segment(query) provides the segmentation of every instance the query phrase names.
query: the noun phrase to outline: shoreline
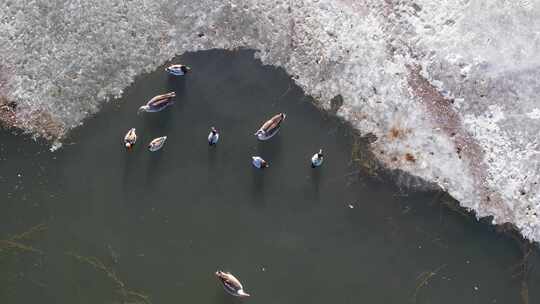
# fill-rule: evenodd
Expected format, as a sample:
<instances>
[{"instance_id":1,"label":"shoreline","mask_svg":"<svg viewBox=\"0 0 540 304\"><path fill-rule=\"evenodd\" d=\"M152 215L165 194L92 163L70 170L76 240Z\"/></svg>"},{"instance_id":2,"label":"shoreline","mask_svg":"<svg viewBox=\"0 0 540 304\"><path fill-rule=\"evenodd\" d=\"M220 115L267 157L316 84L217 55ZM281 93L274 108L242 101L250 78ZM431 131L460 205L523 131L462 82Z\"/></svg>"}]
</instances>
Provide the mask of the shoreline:
<instances>
[{"instance_id":1,"label":"shoreline","mask_svg":"<svg viewBox=\"0 0 540 304\"><path fill-rule=\"evenodd\" d=\"M388 7L374 3L361 9L345 1L338 2L322 1L316 4L265 3L257 1L203 2L193 3L171 10L159 1L141 11L134 7L127 8L129 18L124 20L125 10L114 3L87 9L80 23L61 24L53 31L66 37L49 36L46 19L65 18L84 10L80 8L58 10L52 6L45 14L29 11L28 20L15 20L15 24L1 24L9 34L5 43L9 48L0 51L6 57L1 65L12 74L5 76L4 96L17 103L16 117L4 115L9 123L31 134L64 134L82 123L85 118L96 113L109 96L119 96L137 75L153 70L177 54L212 49L256 49L255 56L264 64L282 67L307 94L314 97L323 110L335 109L331 101L339 95L343 104L336 112L364 134L374 134L378 140L372 143L373 152L386 168L402 170L439 186L458 200L464 209L474 210L477 217L493 217L493 224L513 223L526 239L540 241L539 191L534 187L540 180L536 167L540 165L537 149L540 144L534 130L540 123L535 117L534 99L536 87L525 80L534 78L534 71L524 70L505 72L503 62L479 51L472 58L468 49L479 45L473 30L470 40L455 40L463 32L471 32L470 19L463 17L476 14L487 20L510 8L494 6L490 15L476 5L454 6L448 1L434 8L427 2L412 8L406 5ZM25 40L31 38L60 49L58 53L48 55L48 47L33 50L42 56L26 57L29 63L23 63ZM422 99L426 91L430 102L450 101L453 125L439 119L447 114L427 105ZM519 27L523 8L513 7L514 19L502 28ZM104 31L89 34L83 29L102 19ZM444 54L446 39L463 47ZM453 21L439 23L428 14ZM4 13L8 17L17 9L7 6ZM520 100L520 104L508 106L507 99ZM21 31L25 35L21 45L17 39ZM410 66L416 66L417 72L411 77ZM24 31L32 24L36 26L33 32ZM435 98L429 97L429 89L438 94ZM427 25L438 30L432 32L424 30ZM404 11L403 15L395 15L396 10ZM532 10L530 18L540 13ZM506 75L513 76L501 83ZM416 82L415 77L422 77L421 82ZM522 59L534 53L533 49ZM193 11L206 13L193 15ZM519 96L509 95L519 91ZM499 39L515 39L505 36Z\"/></svg>"}]
</instances>

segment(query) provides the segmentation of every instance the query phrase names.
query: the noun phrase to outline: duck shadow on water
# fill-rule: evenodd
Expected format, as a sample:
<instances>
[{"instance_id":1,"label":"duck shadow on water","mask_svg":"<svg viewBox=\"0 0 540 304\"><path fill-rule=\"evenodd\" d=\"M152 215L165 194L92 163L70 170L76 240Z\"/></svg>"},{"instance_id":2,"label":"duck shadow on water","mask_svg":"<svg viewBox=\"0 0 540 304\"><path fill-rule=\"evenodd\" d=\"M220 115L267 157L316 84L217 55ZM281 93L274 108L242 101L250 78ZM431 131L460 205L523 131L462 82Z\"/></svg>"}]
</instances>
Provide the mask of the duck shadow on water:
<instances>
[{"instance_id":1,"label":"duck shadow on water","mask_svg":"<svg viewBox=\"0 0 540 304\"><path fill-rule=\"evenodd\" d=\"M207 144L208 147L207 152L207 162L209 166L209 169L212 170L214 169L217 163L217 157L219 152L216 150L218 149L217 145L211 145Z\"/></svg>"},{"instance_id":2,"label":"duck shadow on water","mask_svg":"<svg viewBox=\"0 0 540 304\"><path fill-rule=\"evenodd\" d=\"M254 202L260 207L264 207L266 205L265 192L264 181L265 177L265 173L264 171L269 169L260 169L252 168L252 177L251 181L252 181L250 189L251 190L252 200Z\"/></svg>"},{"instance_id":3,"label":"duck shadow on water","mask_svg":"<svg viewBox=\"0 0 540 304\"><path fill-rule=\"evenodd\" d=\"M307 183L308 183L305 187L305 197L312 201L317 202L321 201L320 200L321 177L322 172L321 172L320 168L313 168L311 167L311 163L307 164L307 166L309 166L310 171L307 177Z\"/></svg>"},{"instance_id":4,"label":"duck shadow on water","mask_svg":"<svg viewBox=\"0 0 540 304\"><path fill-rule=\"evenodd\" d=\"M167 109L176 112L181 111L185 103L188 98L186 98L186 94L185 87L186 87L185 76L175 77L170 75L167 81L167 91L177 93L170 108L175 108L173 109Z\"/></svg>"},{"instance_id":5,"label":"duck shadow on water","mask_svg":"<svg viewBox=\"0 0 540 304\"><path fill-rule=\"evenodd\" d=\"M141 150L145 148L139 145L135 147L130 151L125 151L123 170L123 178L122 183L123 189L125 194L130 194L132 189L131 184L135 181L135 177L137 164L137 160L140 156Z\"/></svg>"},{"instance_id":6,"label":"duck shadow on water","mask_svg":"<svg viewBox=\"0 0 540 304\"><path fill-rule=\"evenodd\" d=\"M271 169L273 161L279 161L279 157L281 153L282 149L282 139L278 134L274 137L266 141L258 141L257 146L257 151L261 157L269 162Z\"/></svg>"},{"instance_id":7,"label":"duck shadow on water","mask_svg":"<svg viewBox=\"0 0 540 304\"><path fill-rule=\"evenodd\" d=\"M158 173L161 171L163 164L164 151L165 147L155 152L147 152L150 154L148 158L147 170L146 175L147 181L146 179L146 184L148 188L152 189L159 181L160 174Z\"/></svg>"},{"instance_id":8,"label":"duck shadow on water","mask_svg":"<svg viewBox=\"0 0 540 304\"><path fill-rule=\"evenodd\" d=\"M171 125L174 119L175 114L172 108L176 106L176 103L170 106L159 112L153 113L143 113L148 117L144 117L145 121L145 127L152 135L152 139L160 136L168 136L172 132Z\"/></svg>"},{"instance_id":9,"label":"duck shadow on water","mask_svg":"<svg viewBox=\"0 0 540 304\"><path fill-rule=\"evenodd\" d=\"M218 184L223 177L219 159L220 157L217 145L211 145L213 146L207 144L207 160L206 164L207 168L207 176L209 184Z\"/></svg>"},{"instance_id":10,"label":"duck shadow on water","mask_svg":"<svg viewBox=\"0 0 540 304\"><path fill-rule=\"evenodd\" d=\"M183 96L185 91L186 83L185 76L176 76L168 75L167 84L167 88L168 92L174 91L176 94L177 98Z\"/></svg>"},{"instance_id":11,"label":"duck shadow on water","mask_svg":"<svg viewBox=\"0 0 540 304\"><path fill-rule=\"evenodd\" d=\"M216 303L223 304L238 304L243 303L242 299L232 296L228 294L223 290L216 290L215 296L216 300Z\"/></svg>"}]
</instances>

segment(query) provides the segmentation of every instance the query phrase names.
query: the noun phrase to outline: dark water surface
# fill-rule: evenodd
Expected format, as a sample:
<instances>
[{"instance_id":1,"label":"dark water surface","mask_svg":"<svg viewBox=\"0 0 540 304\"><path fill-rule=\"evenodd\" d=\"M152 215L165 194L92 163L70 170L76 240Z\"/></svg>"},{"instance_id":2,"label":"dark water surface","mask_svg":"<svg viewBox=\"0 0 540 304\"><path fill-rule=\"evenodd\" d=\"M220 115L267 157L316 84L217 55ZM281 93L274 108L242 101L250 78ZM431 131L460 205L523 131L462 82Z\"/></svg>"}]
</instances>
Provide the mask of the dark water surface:
<instances>
[{"instance_id":1,"label":"dark water surface","mask_svg":"<svg viewBox=\"0 0 540 304\"><path fill-rule=\"evenodd\" d=\"M43 231L11 240L34 248L13 248L13 243L0 242L0 303L90 303L135 302L141 298L129 294L128 290L148 294L152 303L200 303L227 304L240 302L225 294L212 274L218 268L231 271L239 277L252 297L246 301L253 303L352 303L521 303L519 267L522 255L516 243L491 228L440 206L437 193L415 193L402 191L389 180L372 178L351 166L352 132L345 124L318 111L282 70L261 66L248 51L234 52L210 51L183 55L181 61L193 67L194 73L180 80L169 79L163 70L139 77L120 101L108 106L96 117L74 132L60 151L51 154L46 146L4 132L0 137L0 239L7 239L43 223ZM278 135L268 142L258 143L252 134L267 117L282 111L289 115ZM177 104L162 112L136 115L137 108L151 97L171 90L177 91ZM140 140L134 151L128 154L120 144L123 136L131 126L137 128ZM529 277L530 303L540 303L539 270L532 268ZM322 168L311 170L307 159L322 146L327 157ZM151 154L145 147L151 138L164 135L169 137L163 150ZM258 172L250 166L250 156L258 154L270 161L270 169ZM212 124L221 130L221 139L217 147L208 147L206 137ZM531 261L534 266L539 259L535 252ZM124 293L117 291L123 282Z\"/></svg>"}]
</instances>

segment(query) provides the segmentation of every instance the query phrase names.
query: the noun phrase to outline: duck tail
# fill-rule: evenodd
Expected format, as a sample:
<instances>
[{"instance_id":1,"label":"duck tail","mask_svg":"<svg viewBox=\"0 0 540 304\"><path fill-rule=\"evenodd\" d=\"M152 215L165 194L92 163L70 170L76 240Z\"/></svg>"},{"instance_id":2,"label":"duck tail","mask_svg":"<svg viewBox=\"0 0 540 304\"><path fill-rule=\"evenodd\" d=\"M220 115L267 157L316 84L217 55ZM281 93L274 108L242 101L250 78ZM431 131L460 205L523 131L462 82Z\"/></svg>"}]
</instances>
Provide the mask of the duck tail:
<instances>
[{"instance_id":1,"label":"duck tail","mask_svg":"<svg viewBox=\"0 0 540 304\"><path fill-rule=\"evenodd\" d=\"M250 294L246 293L243 289L241 289L237 291L237 294L242 297L250 297Z\"/></svg>"}]
</instances>

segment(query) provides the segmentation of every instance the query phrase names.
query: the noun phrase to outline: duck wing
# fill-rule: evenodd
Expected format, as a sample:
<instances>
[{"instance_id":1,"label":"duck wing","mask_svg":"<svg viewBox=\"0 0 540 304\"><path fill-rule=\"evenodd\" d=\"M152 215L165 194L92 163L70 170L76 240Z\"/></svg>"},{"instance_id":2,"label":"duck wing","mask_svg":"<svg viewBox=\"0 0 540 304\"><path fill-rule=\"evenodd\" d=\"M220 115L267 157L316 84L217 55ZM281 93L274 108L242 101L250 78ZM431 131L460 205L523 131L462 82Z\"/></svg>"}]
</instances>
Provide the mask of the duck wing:
<instances>
[{"instance_id":1,"label":"duck wing","mask_svg":"<svg viewBox=\"0 0 540 304\"><path fill-rule=\"evenodd\" d=\"M129 142L135 142L137 138L136 131L135 133L135 128L133 128L128 131L129 132L125 135L124 140L124 141Z\"/></svg>"},{"instance_id":2,"label":"duck wing","mask_svg":"<svg viewBox=\"0 0 540 304\"><path fill-rule=\"evenodd\" d=\"M231 274L227 273L225 278L223 279L223 283L227 285L232 288L232 289L237 290L243 289L243 287L239 280L236 278Z\"/></svg>"},{"instance_id":3,"label":"duck wing","mask_svg":"<svg viewBox=\"0 0 540 304\"><path fill-rule=\"evenodd\" d=\"M153 139L151 142L152 145L158 145L165 141L166 137L160 137Z\"/></svg>"},{"instance_id":4,"label":"duck wing","mask_svg":"<svg viewBox=\"0 0 540 304\"><path fill-rule=\"evenodd\" d=\"M267 131L271 129L276 128L280 124L283 119L282 120L281 114L277 114L263 124L261 127L262 130Z\"/></svg>"},{"instance_id":5,"label":"duck wing","mask_svg":"<svg viewBox=\"0 0 540 304\"><path fill-rule=\"evenodd\" d=\"M169 97L161 95L155 97L149 101L148 106L153 107L158 107L163 105L169 102L170 97Z\"/></svg>"}]
</instances>

